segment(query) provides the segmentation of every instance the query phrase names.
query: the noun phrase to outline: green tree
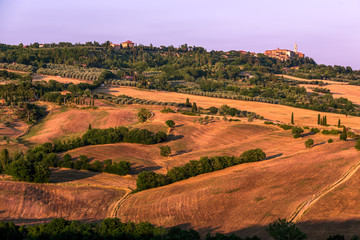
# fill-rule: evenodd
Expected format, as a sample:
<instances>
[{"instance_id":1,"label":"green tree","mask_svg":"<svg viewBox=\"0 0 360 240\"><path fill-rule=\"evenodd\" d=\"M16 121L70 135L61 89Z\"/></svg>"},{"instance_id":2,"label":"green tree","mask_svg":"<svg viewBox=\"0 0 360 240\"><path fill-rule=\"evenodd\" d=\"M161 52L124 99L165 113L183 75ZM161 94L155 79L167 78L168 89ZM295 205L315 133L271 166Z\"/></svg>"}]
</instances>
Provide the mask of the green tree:
<instances>
[{"instance_id":1,"label":"green tree","mask_svg":"<svg viewBox=\"0 0 360 240\"><path fill-rule=\"evenodd\" d=\"M89 130L93 129L92 128L91 124L89 124L88 129Z\"/></svg>"},{"instance_id":2,"label":"green tree","mask_svg":"<svg viewBox=\"0 0 360 240\"><path fill-rule=\"evenodd\" d=\"M309 138L309 140L308 138L305 142L305 146L308 148L311 148L314 144L314 140Z\"/></svg>"},{"instance_id":3,"label":"green tree","mask_svg":"<svg viewBox=\"0 0 360 240\"><path fill-rule=\"evenodd\" d=\"M161 146L160 149L160 155L164 157L169 157L171 153L171 148L167 145L163 146Z\"/></svg>"},{"instance_id":4,"label":"green tree","mask_svg":"<svg viewBox=\"0 0 360 240\"><path fill-rule=\"evenodd\" d=\"M10 161L9 157L9 153L7 149L2 149L0 155L0 160L1 166L0 171L1 173L1 170L5 170L6 166L8 165Z\"/></svg>"},{"instance_id":5,"label":"green tree","mask_svg":"<svg viewBox=\"0 0 360 240\"><path fill-rule=\"evenodd\" d=\"M338 120L338 128L342 127L341 126L341 122L339 118Z\"/></svg>"},{"instance_id":6,"label":"green tree","mask_svg":"<svg viewBox=\"0 0 360 240\"><path fill-rule=\"evenodd\" d=\"M192 112L197 112L198 110L196 103L194 102L192 106Z\"/></svg>"},{"instance_id":7,"label":"green tree","mask_svg":"<svg viewBox=\"0 0 360 240\"><path fill-rule=\"evenodd\" d=\"M359 138L356 142L355 149L360 150L360 140Z\"/></svg>"},{"instance_id":8,"label":"green tree","mask_svg":"<svg viewBox=\"0 0 360 240\"><path fill-rule=\"evenodd\" d=\"M307 235L300 231L298 227L293 223L288 221L285 219L279 219L274 222L270 224L269 225L266 229L267 232L276 240L303 240L307 238Z\"/></svg>"},{"instance_id":9,"label":"green tree","mask_svg":"<svg viewBox=\"0 0 360 240\"><path fill-rule=\"evenodd\" d=\"M304 131L301 127L293 127L292 129L292 133L294 138L299 138Z\"/></svg>"},{"instance_id":10,"label":"green tree","mask_svg":"<svg viewBox=\"0 0 360 240\"><path fill-rule=\"evenodd\" d=\"M260 161L266 158L266 154L261 149L257 148L258 149L253 149L243 152L240 156L240 160L241 158L242 162L251 162Z\"/></svg>"},{"instance_id":11,"label":"green tree","mask_svg":"<svg viewBox=\"0 0 360 240\"><path fill-rule=\"evenodd\" d=\"M186 98L186 103L184 104L188 107L192 106L191 105L189 99L190 98Z\"/></svg>"},{"instance_id":12,"label":"green tree","mask_svg":"<svg viewBox=\"0 0 360 240\"><path fill-rule=\"evenodd\" d=\"M151 116L151 112L148 110L144 108L141 108L138 113L138 118L139 122L143 123L144 122L148 120Z\"/></svg>"},{"instance_id":13,"label":"green tree","mask_svg":"<svg viewBox=\"0 0 360 240\"><path fill-rule=\"evenodd\" d=\"M318 116L318 125L321 125L321 117L319 113Z\"/></svg>"},{"instance_id":14,"label":"green tree","mask_svg":"<svg viewBox=\"0 0 360 240\"><path fill-rule=\"evenodd\" d=\"M24 238L24 237L20 231L18 226L17 226L12 222L0 222L0 239L3 240L23 240Z\"/></svg>"},{"instance_id":15,"label":"green tree","mask_svg":"<svg viewBox=\"0 0 360 240\"><path fill-rule=\"evenodd\" d=\"M218 110L219 109L213 106L209 108L210 114L214 115L217 114Z\"/></svg>"},{"instance_id":16,"label":"green tree","mask_svg":"<svg viewBox=\"0 0 360 240\"><path fill-rule=\"evenodd\" d=\"M292 111L291 120L291 124L294 124L294 113Z\"/></svg>"},{"instance_id":17,"label":"green tree","mask_svg":"<svg viewBox=\"0 0 360 240\"><path fill-rule=\"evenodd\" d=\"M347 139L347 131L344 125L342 133L340 135L340 139L346 141Z\"/></svg>"},{"instance_id":18,"label":"green tree","mask_svg":"<svg viewBox=\"0 0 360 240\"><path fill-rule=\"evenodd\" d=\"M175 126L175 122L172 120L168 120L167 119L166 124L169 128L173 128Z\"/></svg>"}]
</instances>

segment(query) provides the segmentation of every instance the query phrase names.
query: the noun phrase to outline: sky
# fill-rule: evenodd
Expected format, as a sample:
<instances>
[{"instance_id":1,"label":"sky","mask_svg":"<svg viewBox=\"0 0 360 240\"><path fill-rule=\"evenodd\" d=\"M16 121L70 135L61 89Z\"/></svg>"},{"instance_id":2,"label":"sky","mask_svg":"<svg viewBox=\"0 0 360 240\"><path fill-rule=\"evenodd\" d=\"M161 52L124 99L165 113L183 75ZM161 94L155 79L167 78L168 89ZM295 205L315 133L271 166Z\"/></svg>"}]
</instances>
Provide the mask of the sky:
<instances>
[{"instance_id":1,"label":"sky","mask_svg":"<svg viewBox=\"0 0 360 240\"><path fill-rule=\"evenodd\" d=\"M311 57L319 64L350 66L355 70L360 70L360 0L215 0L96 0L0 0L0 43L13 44L25 43L78 42L97 41L101 43L109 40L115 43L130 40L138 44L147 45L151 43L155 46L166 45L180 46L185 43L192 46L201 46L209 50L244 50L258 53L270 49L280 48L293 49L294 43L298 43L298 50L307 56Z\"/></svg>"}]
</instances>

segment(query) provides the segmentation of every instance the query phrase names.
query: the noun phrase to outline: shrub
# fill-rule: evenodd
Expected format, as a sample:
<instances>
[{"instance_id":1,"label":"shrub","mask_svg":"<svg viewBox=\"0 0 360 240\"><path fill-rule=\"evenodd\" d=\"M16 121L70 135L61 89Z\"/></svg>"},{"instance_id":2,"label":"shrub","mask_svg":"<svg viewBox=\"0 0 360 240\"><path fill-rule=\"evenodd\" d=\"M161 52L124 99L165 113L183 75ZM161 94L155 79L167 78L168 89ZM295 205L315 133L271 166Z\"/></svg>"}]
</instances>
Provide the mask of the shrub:
<instances>
[{"instance_id":1,"label":"shrub","mask_svg":"<svg viewBox=\"0 0 360 240\"><path fill-rule=\"evenodd\" d=\"M307 238L307 235L301 232L295 224L291 222L289 222L285 219L279 219L274 222L270 224L266 230L275 240L283 240L287 239L298 240L302 240Z\"/></svg>"},{"instance_id":2,"label":"shrub","mask_svg":"<svg viewBox=\"0 0 360 240\"><path fill-rule=\"evenodd\" d=\"M340 135L340 139L346 141L347 139L347 131L345 127L343 127L343 130L341 134Z\"/></svg>"},{"instance_id":3,"label":"shrub","mask_svg":"<svg viewBox=\"0 0 360 240\"><path fill-rule=\"evenodd\" d=\"M357 141L355 147L357 150L360 150L360 139L358 140Z\"/></svg>"},{"instance_id":4,"label":"shrub","mask_svg":"<svg viewBox=\"0 0 360 240\"><path fill-rule=\"evenodd\" d=\"M309 140L308 138L305 142L305 146L308 148L311 148L314 144L314 140L309 138Z\"/></svg>"},{"instance_id":5,"label":"shrub","mask_svg":"<svg viewBox=\"0 0 360 240\"><path fill-rule=\"evenodd\" d=\"M210 114L214 115L217 114L218 110L218 108L217 108L213 106L209 108L209 110Z\"/></svg>"},{"instance_id":6,"label":"shrub","mask_svg":"<svg viewBox=\"0 0 360 240\"><path fill-rule=\"evenodd\" d=\"M278 126L284 130L289 130L293 128L293 126L285 124L279 124Z\"/></svg>"},{"instance_id":7,"label":"shrub","mask_svg":"<svg viewBox=\"0 0 360 240\"><path fill-rule=\"evenodd\" d=\"M243 152L240 156L240 160L241 158L242 162L251 162L260 161L266 158L266 154L260 149L259 148L255 149L253 149Z\"/></svg>"},{"instance_id":8,"label":"shrub","mask_svg":"<svg viewBox=\"0 0 360 240\"><path fill-rule=\"evenodd\" d=\"M175 126L175 122L172 120L168 120L167 119L166 124L169 128L173 128Z\"/></svg>"},{"instance_id":9,"label":"shrub","mask_svg":"<svg viewBox=\"0 0 360 240\"><path fill-rule=\"evenodd\" d=\"M333 139L328 139L328 143L332 143L333 141Z\"/></svg>"},{"instance_id":10,"label":"shrub","mask_svg":"<svg viewBox=\"0 0 360 240\"><path fill-rule=\"evenodd\" d=\"M300 127L293 127L292 129L292 133L294 138L299 138L302 132L303 134L304 130Z\"/></svg>"},{"instance_id":11,"label":"shrub","mask_svg":"<svg viewBox=\"0 0 360 240\"><path fill-rule=\"evenodd\" d=\"M310 132L315 134L320 132L321 131L317 128L312 128L311 127Z\"/></svg>"},{"instance_id":12,"label":"shrub","mask_svg":"<svg viewBox=\"0 0 360 240\"><path fill-rule=\"evenodd\" d=\"M274 125L275 124L271 121L265 121L264 124L270 125Z\"/></svg>"},{"instance_id":13,"label":"shrub","mask_svg":"<svg viewBox=\"0 0 360 240\"><path fill-rule=\"evenodd\" d=\"M151 112L148 110L144 108L143 108L139 110L138 114L138 118L139 122L143 123L144 122L148 120L151 116Z\"/></svg>"},{"instance_id":14,"label":"shrub","mask_svg":"<svg viewBox=\"0 0 360 240\"><path fill-rule=\"evenodd\" d=\"M336 135L340 133L340 131L335 129L327 130L328 129L323 129L321 132L322 134L327 135Z\"/></svg>"},{"instance_id":15,"label":"shrub","mask_svg":"<svg viewBox=\"0 0 360 240\"><path fill-rule=\"evenodd\" d=\"M160 149L160 155L164 157L169 157L171 153L171 148L167 145L163 146L161 146Z\"/></svg>"}]
</instances>

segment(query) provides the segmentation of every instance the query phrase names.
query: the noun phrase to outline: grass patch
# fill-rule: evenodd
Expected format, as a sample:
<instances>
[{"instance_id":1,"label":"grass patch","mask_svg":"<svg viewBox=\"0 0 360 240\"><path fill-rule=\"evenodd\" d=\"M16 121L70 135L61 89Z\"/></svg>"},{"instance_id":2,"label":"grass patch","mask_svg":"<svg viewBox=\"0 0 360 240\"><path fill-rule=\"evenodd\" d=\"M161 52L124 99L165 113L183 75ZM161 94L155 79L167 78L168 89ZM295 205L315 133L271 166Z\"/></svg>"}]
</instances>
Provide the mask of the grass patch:
<instances>
[{"instance_id":1,"label":"grass patch","mask_svg":"<svg viewBox=\"0 0 360 240\"><path fill-rule=\"evenodd\" d=\"M266 199L266 197L257 197L256 196L255 201L258 202L262 201Z\"/></svg>"},{"instance_id":2,"label":"grass patch","mask_svg":"<svg viewBox=\"0 0 360 240\"><path fill-rule=\"evenodd\" d=\"M301 179L298 184L299 186L303 186L303 185L307 184L313 180L312 178L303 178L305 179Z\"/></svg>"},{"instance_id":3,"label":"grass patch","mask_svg":"<svg viewBox=\"0 0 360 240\"><path fill-rule=\"evenodd\" d=\"M225 192L226 193L231 193L236 192L240 190L240 188L234 188L236 189L232 189Z\"/></svg>"}]
</instances>

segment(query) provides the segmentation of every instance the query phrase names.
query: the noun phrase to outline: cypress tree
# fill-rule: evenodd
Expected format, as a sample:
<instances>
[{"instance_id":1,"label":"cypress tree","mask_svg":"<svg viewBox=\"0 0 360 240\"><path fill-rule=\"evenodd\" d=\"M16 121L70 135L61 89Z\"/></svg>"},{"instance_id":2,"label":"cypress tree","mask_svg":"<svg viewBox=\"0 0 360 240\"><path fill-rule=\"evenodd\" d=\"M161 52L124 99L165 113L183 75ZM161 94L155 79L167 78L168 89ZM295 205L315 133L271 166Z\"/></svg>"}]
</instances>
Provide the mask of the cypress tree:
<instances>
[{"instance_id":1,"label":"cypress tree","mask_svg":"<svg viewBox=\"0 0 360 240\"><path fill-rule=\"evenodd\" d=\"M340 128L341 124L341 122L339 118L338 120L338 128Z\"/></svg>"},{"instance_id":2,"label":"cypress tree","mask_svg":"<svg viewBox=\"0 0 360 240\"><path fill-rule=\"evenodd\" d=\"M294 113L292 111L291 120L291 124L294 124Z\"/></svg>"},{"instance_id":3,"label":"cypress tree","mask_svg":"<svg viewBox=\"0 0 360 240\"><path fill-rule=\"evenodd\" d=\"M197 112L197 106L195 102L194 102L192 106L192 112Z\"/></svg>"},{"instance_id":4,"label":"cypress tree","mask_svg":"<svg viewBox=\"0 0 360 240\"><path fill-rule=\"evenodd\" d=\"M344 125L342 133L340 135L340 139L346 141L347 139L347 131Z\"/></svg>"},{"instance_id":5,"label":"cypress tree","mask_svg":"<svg viewBox=\"0 0 360 240\"><path fill-rule=\"evenodd\" d=\"M321 125L321 117L319 113L318 116L318 125Z\"/></svg>"},{"instance_id":6,"label":"cypress tree","mask_svg":"<svg viewBox=\"0 0 360 240\"><path fill-rule=\"evenodd\" d=\"M186 100L186 106L191 106L189 99L188 97Z\"/></svg>"},{"instance_id":7,"label":"cypress tree","mask_svg":"<svg viewBox=\"0 0 360 240\"><path fill-rule=\"evenodd\" d=\"M1 168L3 170L5 170L5 168L9 163L9 153L7 149L2 149L0 154L0 158Z\"/></svg>"}]
</instances>

